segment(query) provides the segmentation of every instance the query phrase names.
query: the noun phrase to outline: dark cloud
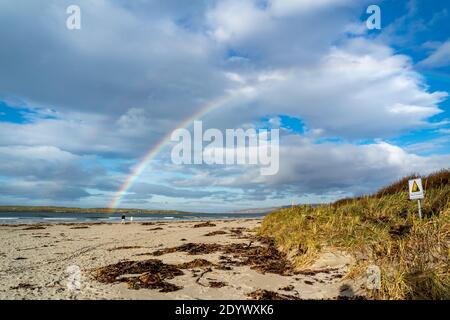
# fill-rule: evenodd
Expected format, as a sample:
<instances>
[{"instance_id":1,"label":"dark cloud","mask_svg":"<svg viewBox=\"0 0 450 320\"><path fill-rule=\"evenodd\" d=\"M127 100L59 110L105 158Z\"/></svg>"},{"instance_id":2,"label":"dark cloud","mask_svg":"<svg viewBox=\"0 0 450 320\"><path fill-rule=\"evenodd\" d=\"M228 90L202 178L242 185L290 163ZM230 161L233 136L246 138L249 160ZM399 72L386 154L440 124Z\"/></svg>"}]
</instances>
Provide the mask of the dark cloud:
<instances>
[{"instance_id":1,"label":"dark cloud","mask_svg":"<svg viewBox=\"0 0 450 320\"><path fill-rule=\"evenodd\" d=\"M63 184L56 182L39 182L35 183L25 182L4 182L0 187L0 192L2 200L6 198L12 200L16 199L16 204L22 204L18 201L22 199L26 201L26 203L32 203L35 201L50 201L56 203L63 201L76 201L91 195L82 187L73 186L69 184Z\"/></svg>"}]
</instances>

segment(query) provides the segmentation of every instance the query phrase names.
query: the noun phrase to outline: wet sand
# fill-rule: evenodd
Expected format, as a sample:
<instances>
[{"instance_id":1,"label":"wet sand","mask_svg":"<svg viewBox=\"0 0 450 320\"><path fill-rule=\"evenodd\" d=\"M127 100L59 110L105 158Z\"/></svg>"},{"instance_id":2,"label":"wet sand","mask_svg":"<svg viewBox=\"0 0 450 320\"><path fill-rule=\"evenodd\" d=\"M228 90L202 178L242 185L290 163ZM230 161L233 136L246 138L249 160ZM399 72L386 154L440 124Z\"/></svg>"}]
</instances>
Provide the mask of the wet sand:
<instances>
[{"instance_id":1,"label":"wet sand","mask_svg":"<svg viewBox=\"0 0 450 320\"><path fill-rule=\"evenodd\" d=\"M0 299L227 299L333 299L362 294L361 287L362 281L343 280L353 261L350 257L340 253L325 253L306 270L296 270L285 255L279 252L270 240L256 237L253 230L262 222L258 219L240 219L205 222L168 222L113 224L63 224L16 226L0 225Z\"/></svg>"}]
</instances>

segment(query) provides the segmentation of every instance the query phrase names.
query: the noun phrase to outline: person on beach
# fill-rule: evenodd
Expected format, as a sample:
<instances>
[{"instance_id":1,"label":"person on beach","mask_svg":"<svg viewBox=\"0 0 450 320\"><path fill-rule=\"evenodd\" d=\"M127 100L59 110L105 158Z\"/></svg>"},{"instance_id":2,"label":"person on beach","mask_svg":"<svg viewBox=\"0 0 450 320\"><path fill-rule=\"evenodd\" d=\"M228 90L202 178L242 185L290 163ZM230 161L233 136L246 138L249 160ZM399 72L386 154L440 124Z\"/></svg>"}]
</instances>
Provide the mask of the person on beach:
<instances>
[{"instance_id":1,"label":"person on beach","mask_svg":"<svg viewBox=\"0 0 450 320\"><path fill-rule=\"evenodd\" d=\"M121 222L123 225L125 222L125 215L122 215Z\"/></svg>"}]
</instances>

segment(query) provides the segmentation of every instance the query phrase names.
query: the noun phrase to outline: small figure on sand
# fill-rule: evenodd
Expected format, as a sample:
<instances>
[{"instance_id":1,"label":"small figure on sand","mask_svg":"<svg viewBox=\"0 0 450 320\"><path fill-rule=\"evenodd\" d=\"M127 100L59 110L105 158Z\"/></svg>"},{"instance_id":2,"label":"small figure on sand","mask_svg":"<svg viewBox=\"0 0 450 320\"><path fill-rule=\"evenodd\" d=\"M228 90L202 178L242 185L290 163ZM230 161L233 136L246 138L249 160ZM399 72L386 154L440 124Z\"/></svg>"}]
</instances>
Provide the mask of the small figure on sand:
<instances>
[{"instance_id":1,"label":"small figure on sand","mask_svg":"<svg viewBox=\"0 0 450 320\"><path fill-rule=\"evenodd\" d=\"M122 215L121 219L121 223L124 224L125 222L125 215Z\"/></svg>"}]
</instances>

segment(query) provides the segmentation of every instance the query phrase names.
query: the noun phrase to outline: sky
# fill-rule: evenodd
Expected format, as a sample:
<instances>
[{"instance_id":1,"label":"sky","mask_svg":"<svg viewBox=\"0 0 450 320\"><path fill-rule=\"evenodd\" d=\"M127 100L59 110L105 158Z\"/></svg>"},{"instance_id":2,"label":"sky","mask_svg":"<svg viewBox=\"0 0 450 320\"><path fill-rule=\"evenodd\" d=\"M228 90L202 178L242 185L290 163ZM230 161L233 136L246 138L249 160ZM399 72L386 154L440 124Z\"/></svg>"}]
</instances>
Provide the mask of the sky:
<instances>
[{"instance_id":1,"label":"sky","mask_svg":"<svg viewBox=\"0 0 450 320\"><path fill-rule=\"evenodd\" d=\"M84 0L0 1L0 205L48 205L90 207L107 207L141 162L142 171L120 196L119 207L216 212L287 205L291 203L326 203L340 198L369 193L410 173L426 174L450 166L450 1L280 0L168 0L164 1ZM175 165L171 159L172 142L163 143L166 136L181 125L192 131L185 119L202 120L204 128L280 128L280 168L276 175L261 175L259 165ZM75 4L81 9L81 30L68 30L66 8ZM381 29L367 29L368 7L374 4L381 8ZM141 160L158 146L162 146L144 166ZM221 100L207 114L201 111Z\"/></svg>"}]
</instances>

